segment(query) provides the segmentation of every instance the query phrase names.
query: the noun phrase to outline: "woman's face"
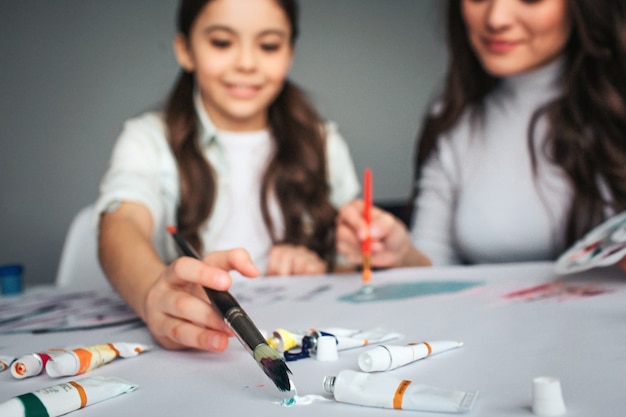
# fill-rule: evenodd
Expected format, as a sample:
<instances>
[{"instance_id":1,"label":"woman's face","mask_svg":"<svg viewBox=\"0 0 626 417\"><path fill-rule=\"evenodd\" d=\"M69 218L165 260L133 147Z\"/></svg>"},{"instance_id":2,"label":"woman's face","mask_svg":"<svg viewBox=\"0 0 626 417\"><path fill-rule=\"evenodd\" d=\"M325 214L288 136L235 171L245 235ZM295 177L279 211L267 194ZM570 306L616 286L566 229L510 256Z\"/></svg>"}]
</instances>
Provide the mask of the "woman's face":
<instances>
[{"instance_id":1,"label":"woman's face","mask_svg":"<svg viewBox=\"0 0 626 417\"><path fill-rule=\"evenodd\" d=\"M205 109L218 129L233 131L250 131L264 129L267 124L267 109L282 89L292 62L291 26L287 16L276 0L211 0L202 10L194 22L188 40L179 35L174 43L178 62L188 71L194 71Z\"/></svg>"},{"instance_id":2,"label":"woman's face","mask_svg":"<svg viewBox=\"0 0 626 417\"><path fill-rule=\"evenodd\" d=\"M470 43L486 71L496 77L511 76L541 67L557 59L561 55L570 36L571 26L567 5L568 0L461 0L462 16L466 24Z\"/></svg>"}]
</instances>

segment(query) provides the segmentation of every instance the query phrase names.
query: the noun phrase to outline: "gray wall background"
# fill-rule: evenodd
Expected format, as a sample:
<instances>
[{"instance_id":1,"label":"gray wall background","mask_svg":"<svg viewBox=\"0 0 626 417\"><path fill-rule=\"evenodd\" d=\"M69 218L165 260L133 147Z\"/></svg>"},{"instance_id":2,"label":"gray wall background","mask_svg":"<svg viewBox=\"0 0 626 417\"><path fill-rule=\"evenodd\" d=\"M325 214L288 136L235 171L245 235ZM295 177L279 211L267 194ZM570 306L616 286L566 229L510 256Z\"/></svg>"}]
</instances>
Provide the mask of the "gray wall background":
<instances>
[{"instance_id":1,"label":"gray wall background","mask_svg":"<svg viewBox=\"0 0 626 417\"><path fill-rule=\"evenodd\" d=\"M170 0L24 0L0 5L0 139L0 264L23 263L26 286L54 282L65 234L74 215L97 198L99 182L106 169L111 150L124 120L153 107L163 100L178 71L171 49L176 1ZM444 47L440 0L301 0L301 33L291 77L309 92L324 117L337 122L350 147L358 172L368 165L374 170L374 194L376 200L406 199L410 189L411 163L415 138L423 112L439 89L446 62Z\"/></svg>"}]
</instances>

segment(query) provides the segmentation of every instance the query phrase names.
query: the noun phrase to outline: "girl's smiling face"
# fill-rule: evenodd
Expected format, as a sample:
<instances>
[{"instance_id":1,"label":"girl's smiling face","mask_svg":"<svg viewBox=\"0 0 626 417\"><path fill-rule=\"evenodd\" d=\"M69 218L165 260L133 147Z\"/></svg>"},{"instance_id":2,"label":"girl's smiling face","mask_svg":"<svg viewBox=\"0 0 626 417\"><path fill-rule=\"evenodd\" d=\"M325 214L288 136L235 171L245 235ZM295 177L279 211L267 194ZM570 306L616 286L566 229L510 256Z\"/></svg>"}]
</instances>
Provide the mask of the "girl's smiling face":
<instances>
[{"instance_id":1,"label":"girl's smiling face","mask_svg":"<svg viewBox=\"0 0 626 417\"><path fill-rule=\"evenodd\" d=\"M487 72L497 77L514 75L544 66L561 56L570 36L571 30L571 23L568 13L567 0L461 0L461 12L467 27L469 41L478 58Z\"/></svg>"},{"instance_id":2,"label":"girl's smiling face","mask_svg":"<svg viewBox=\"0 0 626 417\"><path fill-rule=\"evenodd\" d=\"M286 14L275 0L214 0L207 3L194 22L188 39L178 34L174 44L177 60L184 69L194 73L204 106L211 119L218 129L233 131L252 131L267 128L267 109L281 90L291 66L293 56L292 29Z\"/></svg>"}]
</instances>

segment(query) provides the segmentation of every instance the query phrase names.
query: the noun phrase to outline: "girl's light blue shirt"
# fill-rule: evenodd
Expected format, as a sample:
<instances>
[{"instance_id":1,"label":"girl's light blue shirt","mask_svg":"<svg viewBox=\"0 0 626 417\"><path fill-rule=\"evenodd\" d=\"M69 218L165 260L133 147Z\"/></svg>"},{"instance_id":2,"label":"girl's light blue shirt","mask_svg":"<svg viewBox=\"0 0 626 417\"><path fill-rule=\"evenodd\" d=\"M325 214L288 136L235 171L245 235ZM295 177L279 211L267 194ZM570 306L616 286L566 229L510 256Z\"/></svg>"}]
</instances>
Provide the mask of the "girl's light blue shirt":
<instances>
[{"instance_id":1,"label":"girl's light blue shirt","mask_svg":"<svg viewBox=\"0 0 626 417\"><path fill-rule=\"evenodd\" d=\"M130 201L145 205L152 215L154 227L153 236L154 247L165 262L171 262L177 257L178 253L166 230L167 226L176 223L176 213L180 198L179 178L175 160L170 148L165 134L166 130L162 113L150 112L127 121L114 147L109 167L101 183L101 192L96 204L96 217L111 205L121 201ZM219 231L219 225L223 223L229 212L229 183L230 170L225 153L220 144L219 132L209 118L202 105L199 94L195 94L195 105L201 128L200 140L205 156L210 162L217 175L217 196L211 216L201 231L202 242L211 242ZM326 137L326 152L331 203L337 208L358 196L360 188L348 146L333 123L327 123L325 127ZM273 219L281 223L283 219Z\"/></svg>"}]
</instances>

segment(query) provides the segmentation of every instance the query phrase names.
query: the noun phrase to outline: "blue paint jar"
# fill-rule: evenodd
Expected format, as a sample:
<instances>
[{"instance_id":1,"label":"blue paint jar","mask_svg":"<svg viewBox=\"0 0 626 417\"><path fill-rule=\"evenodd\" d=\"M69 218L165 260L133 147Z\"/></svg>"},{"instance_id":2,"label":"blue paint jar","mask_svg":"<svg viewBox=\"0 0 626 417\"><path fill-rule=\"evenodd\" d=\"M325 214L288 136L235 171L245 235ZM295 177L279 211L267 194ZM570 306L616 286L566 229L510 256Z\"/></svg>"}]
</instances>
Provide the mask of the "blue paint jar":
<instances>
[{"instance_id":1,"label":"blue paint jar","mask_svg":"<svg viewBox=\"0 0 626 417\"><path fill-rule=\"evenodd\" d=\"M18 264L8 265L0 266L0 287L2 295L14 295L22 293L22 284L23 266Z\"/></svg>"}]
</instances>

